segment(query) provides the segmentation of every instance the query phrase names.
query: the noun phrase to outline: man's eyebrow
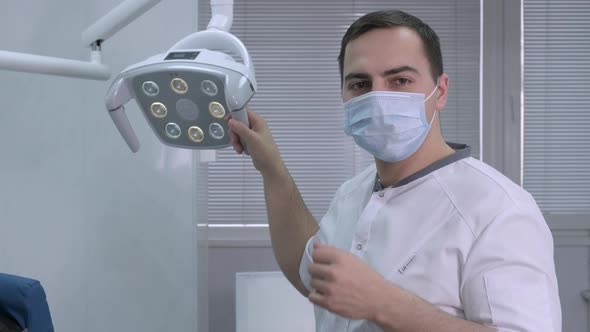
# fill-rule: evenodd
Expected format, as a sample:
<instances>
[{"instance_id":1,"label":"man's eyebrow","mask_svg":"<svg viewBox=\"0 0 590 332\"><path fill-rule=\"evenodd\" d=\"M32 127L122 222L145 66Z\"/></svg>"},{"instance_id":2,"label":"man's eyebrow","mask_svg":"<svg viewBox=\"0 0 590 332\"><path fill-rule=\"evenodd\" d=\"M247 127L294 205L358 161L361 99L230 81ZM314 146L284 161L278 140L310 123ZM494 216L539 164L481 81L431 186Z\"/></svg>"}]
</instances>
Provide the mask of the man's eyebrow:
<instances>
[{"instance_id":1,"label":"man's eyebrow","mask_svg":"<svg viewBox=\"0 0 590 332\"><path fill-rule=\"evenodd\" d=\"M370 77L368 74L364 73L350 73L346 75L345 80L346 81L354 79L369 79Z\"/></svg>"},{"instance_id":2,"label":"man's eyebrow","mask_svg":"<svg viewBox=\"0 0 590 332\"><path fill-rule=\"evenodd\" d=\"M380 75L384 77L408 71L414 73L419 74L419 71L415 68L411 66L407 65L403 66L397 67L389 69L385 71ZM370 75L366 73L357 73L353 72L348 74L347 74L344 80L347 81L354 79L370 79Z\"/></svg>"},{"instance_id":3,"label":"man's eyebrow","mask_svg":"<svg viewBox=\"0 0 590 332\"><path fill-rule=\"evenodd\" d=\"M402 66L390 69L385 71L381 74L383 77L396 74L403 72L409 71L414 73L419 74L419 71L415 68L411 66L405 65L406 66Z\"/></svg>"}]
</instances>

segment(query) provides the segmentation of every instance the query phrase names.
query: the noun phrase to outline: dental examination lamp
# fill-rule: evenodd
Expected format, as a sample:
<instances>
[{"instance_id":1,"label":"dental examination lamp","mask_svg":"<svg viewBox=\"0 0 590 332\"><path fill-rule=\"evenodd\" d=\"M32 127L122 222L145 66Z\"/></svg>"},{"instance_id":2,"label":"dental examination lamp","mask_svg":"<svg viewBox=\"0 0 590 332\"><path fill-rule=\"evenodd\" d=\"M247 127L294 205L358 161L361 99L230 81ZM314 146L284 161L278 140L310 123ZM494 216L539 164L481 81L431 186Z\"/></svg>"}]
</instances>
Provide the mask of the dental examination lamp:
<instances>
[{"instance_id":1,"label":"dental examination lamp","mask_svg":"<svg viewBox=\"0 0 590 332\"><path fill-rule=\"evenodd\" d=\"M192 149L217 149L229 146L230 142L227 125L224 119L227 114L249 126L245 107L254 94L257 88L253 64L247 50L241 41L229 32L233 18L233 0L211 0L212 17L206 30L194 33L179 41L167 51L130 66L124 70L115 78L107 92L105 100L107 109L116 127L131 150L136 153L141 145L125 113L125 104L134 98L148 122L162 143L176 147ZM126 0L82 33L83 45L91 47L91 61L87 62L12 52L0 51L0 69L55 75L97 80L108 80L111 75L109 69L101 63L101 45L110 37L157 4L160 0ZM236 61L231 54L238 55L241 62Z\"/></svg>"}]
</instances>

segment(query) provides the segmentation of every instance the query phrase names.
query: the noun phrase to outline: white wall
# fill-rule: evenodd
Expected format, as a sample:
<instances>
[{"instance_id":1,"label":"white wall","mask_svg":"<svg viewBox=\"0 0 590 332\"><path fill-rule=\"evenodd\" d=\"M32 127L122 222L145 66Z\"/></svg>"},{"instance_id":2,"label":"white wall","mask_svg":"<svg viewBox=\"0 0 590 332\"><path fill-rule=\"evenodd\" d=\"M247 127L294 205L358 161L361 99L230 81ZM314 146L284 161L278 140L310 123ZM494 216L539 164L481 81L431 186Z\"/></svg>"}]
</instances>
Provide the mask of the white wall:
<instances>
[{"instance_id":1,"label":"white wall","mask_svg":"<svg viewBox=\"0 0 590 332\"><path fill-rule=\"evenodd\" d=\"M45 287L56 330L61 332L102 331L195 331L197 322L196 257L194 195L195 166L192 153L163 147L152 133L135 105L129 107L128 112L143 145L139 153L133 154L128 150L105 111L103 100L108 83L0 71L0 245L0 272L23 275L39 279ZM36 0L5 2L0 13L0 49L28 52L86 60L89 52L80 45L80 34L83 29L118 4L119 0ZM115 72L150 55L164 51L178 39L195 30L198 4L193 0L166 0L104 44L104 60Z\"/></svg>"}]
</instances>

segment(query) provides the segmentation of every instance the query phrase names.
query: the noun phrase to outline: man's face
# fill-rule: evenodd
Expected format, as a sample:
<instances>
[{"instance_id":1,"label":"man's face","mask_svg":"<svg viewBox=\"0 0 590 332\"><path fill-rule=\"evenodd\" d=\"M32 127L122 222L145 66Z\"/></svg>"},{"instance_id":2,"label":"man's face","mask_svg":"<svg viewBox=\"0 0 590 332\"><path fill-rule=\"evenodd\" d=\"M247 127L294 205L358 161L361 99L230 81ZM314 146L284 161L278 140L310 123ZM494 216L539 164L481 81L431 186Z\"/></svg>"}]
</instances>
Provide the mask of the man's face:
<instances>
[{"instance_id":1,"label":"man's face","mask_svg":"<svg viewBox=\"0 0 590 332\"><path fill-rule=\"evenodd\" d=\"M374 29L349 42L346 48L343 66L343 76L342 97L344 102L371 91L392 91L422 93L427 97L433 90L437 84L433 81L429 63L420 36L413 30L403 27ZM426 102L427 118L430 119L435 109L441 110L446 102L446 95L448 80L447 75L441 75L438 91Z\"/></svg>"}]
</instances>

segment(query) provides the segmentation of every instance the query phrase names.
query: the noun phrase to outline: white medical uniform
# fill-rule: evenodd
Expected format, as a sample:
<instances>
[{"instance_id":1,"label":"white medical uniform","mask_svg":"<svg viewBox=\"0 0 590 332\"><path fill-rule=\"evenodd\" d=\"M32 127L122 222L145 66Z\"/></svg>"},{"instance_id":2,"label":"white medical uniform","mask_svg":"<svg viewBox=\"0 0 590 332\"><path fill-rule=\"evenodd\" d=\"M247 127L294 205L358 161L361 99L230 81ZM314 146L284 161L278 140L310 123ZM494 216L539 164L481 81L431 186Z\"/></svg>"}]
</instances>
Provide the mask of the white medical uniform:
<instances>
[{"instance_id":1,"label":"white medical uniform","mask_svg":"<svg viewBox=\"0 0 590 332\"><path fill-rule=\"evenodd\" d=\"M531 195L489 166L469 156L470 149L464 146L454 154L403 180L396 187L382 188L376 185L376 170L374 165L342 185L337 192L328 211L321 221L319 231L308 243L300 265L300 275L306 287L311 291L309 271L314 241L331 245L350 252L367 263L390 282L415 294L449 314L495 328L499 331L540 332L561 332L561 312L553 256L553 241L551 233L539 209ZM338 332L383 331L376 323L364 320L348 320L315 305L316 328L318 332Z\"/></svg>"}]
</instances>

